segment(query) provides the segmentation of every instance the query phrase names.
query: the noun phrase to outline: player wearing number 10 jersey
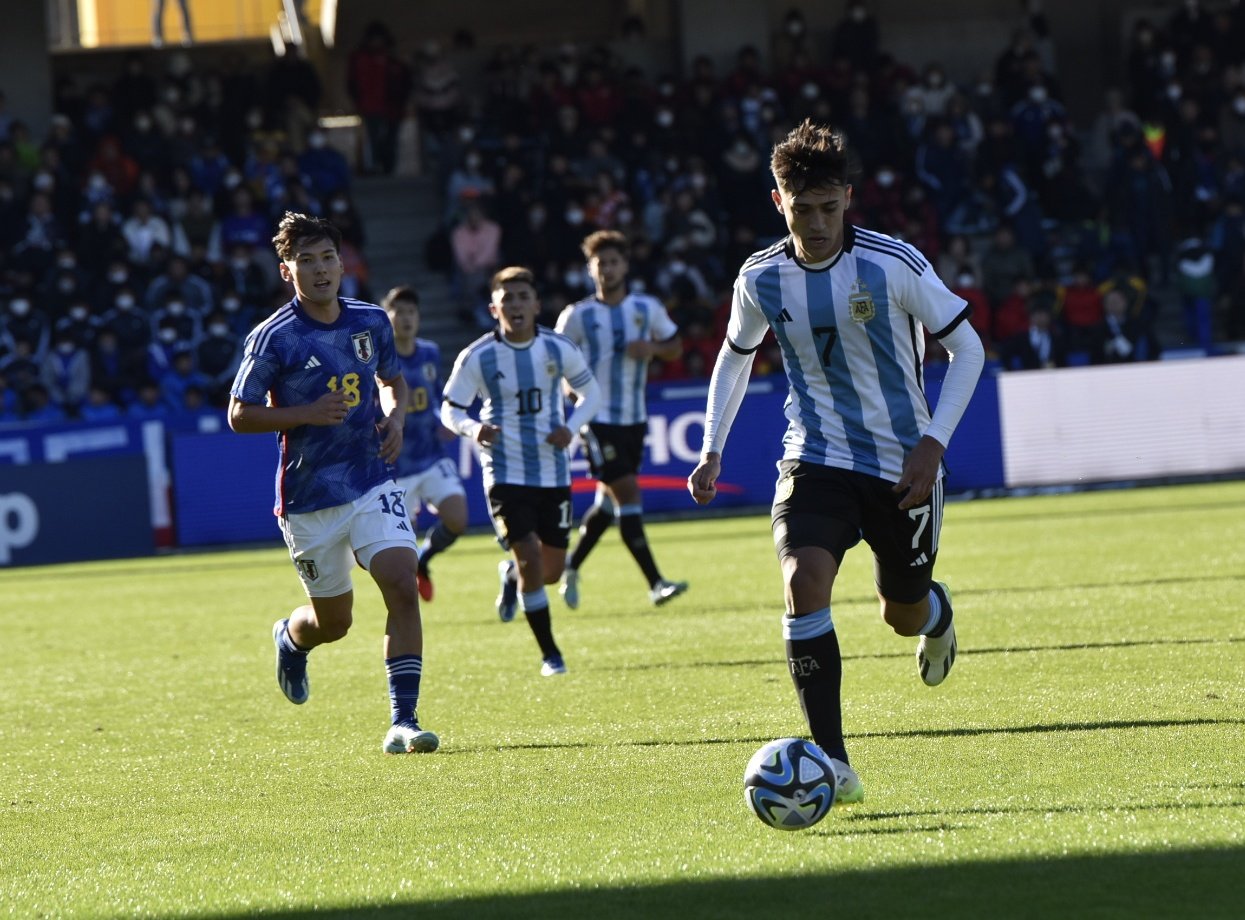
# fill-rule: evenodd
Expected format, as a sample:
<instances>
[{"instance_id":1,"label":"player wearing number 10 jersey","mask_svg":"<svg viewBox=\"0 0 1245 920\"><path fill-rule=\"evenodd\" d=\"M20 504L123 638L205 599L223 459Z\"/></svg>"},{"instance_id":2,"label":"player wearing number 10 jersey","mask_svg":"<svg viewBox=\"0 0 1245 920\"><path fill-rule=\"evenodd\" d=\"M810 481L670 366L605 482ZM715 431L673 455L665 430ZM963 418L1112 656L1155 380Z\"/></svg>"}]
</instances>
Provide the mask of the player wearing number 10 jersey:
<instances>
[{"instance_id":1,"label":"player wearing number 10 jersey","mask_svg":"<svg viewBox=\"0 0 1245 920\"><path fill-rule=\"evenodd\" d=\"M484 485L500 542L514 554L514 560L499 563L501 590L496 607L503 623L513 619L517 602L521 607L542 651L542 675L551 676L566 673L563 656L553 639L545 585L556 583L562 574L571 524L570 470L567 452L573 432L593 418L600 400L599 388L580 349L567 338L535 323L540 307L531 271L511 266L493 276L490 310L499 327L459 353L446 388L441 420L447 427L475 441L480 448ZM564 380L579 398L570 419L566 419L561 385ZM478 422L468 415L468 409L477 397L483 400Z\"/></svg>"},{"instance_id":2,"label":"player wearing number 10 jersey","mask_svg":"<svg viewBox=\"0 0 1245 920\"><path fill-rule=\"evenodd\" d=\"M416 585L417 551L401 490L393 478L391 465L401 453L408 389L398 363L389 319L379 306L338 296L341 281L340 232L327 221L288 211L274 239L282 279L293 284L296 297L249 333L231 393L229 423L239 433L277 433L279 448L276 513L288 547L310 601L273 625L278 684L291 702L301 705L308 700L307 655L314 646L344 638L353 621L352 571L357 560L379 585L387 607L385 662L390 687L391 727L381 747L388 753L429 752L439 747L438 736L419 727L416 714L422 668L422 633Z\"/></svg>"}]
</instances>

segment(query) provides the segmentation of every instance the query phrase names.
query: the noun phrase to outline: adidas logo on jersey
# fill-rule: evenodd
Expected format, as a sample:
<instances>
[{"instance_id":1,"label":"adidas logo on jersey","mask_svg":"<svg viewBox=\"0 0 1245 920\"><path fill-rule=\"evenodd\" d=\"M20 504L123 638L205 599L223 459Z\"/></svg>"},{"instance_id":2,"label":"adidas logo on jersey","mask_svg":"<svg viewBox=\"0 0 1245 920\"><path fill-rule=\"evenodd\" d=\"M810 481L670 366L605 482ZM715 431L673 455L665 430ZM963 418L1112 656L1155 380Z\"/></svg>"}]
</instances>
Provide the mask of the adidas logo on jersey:
<instances>
[{"instance_id":1,"label":"adidas logo on jersey","mask_svg":"<svg viewBox=\"0 0 1245 920\"><path fill-rule=\"evenodd\" d=\"M923 565L928 562L928 557L923 551L914 561L910 563L910 567L915 567Z\"/></svg>"},{"instance_id":2,"label":"adidas logo on jersey","mask_svg":"<svg viewBox=\"0 0 1245 920\"><path fill-rule=\"evenodd\" d=\"M321 363L316 356L312 355L304 365L303 369L308 370L316 368L321 366Z\"/></svg>"},{"instance_id":3,"label":"adidas logo on jersey","mask_svg":"<svg viewBox=\"0 0 1245 920\"><path fill-rule=\"evenodd\" d=\"M783 308L775 318L775 322L782 323L788 323L793 321L792 317L786 308Z\"/></svg>"},{"instance_id":4,"label":"adidas logo on jersey","mask_svg":"<svg viewBox=\"0 0 1245 920\"><path fill-rule=\"evenodd\" d=\"M504 379L505 377L504 372L500 370L497 370L491 379L495 380Z\"/></svg>"}]
</instances>

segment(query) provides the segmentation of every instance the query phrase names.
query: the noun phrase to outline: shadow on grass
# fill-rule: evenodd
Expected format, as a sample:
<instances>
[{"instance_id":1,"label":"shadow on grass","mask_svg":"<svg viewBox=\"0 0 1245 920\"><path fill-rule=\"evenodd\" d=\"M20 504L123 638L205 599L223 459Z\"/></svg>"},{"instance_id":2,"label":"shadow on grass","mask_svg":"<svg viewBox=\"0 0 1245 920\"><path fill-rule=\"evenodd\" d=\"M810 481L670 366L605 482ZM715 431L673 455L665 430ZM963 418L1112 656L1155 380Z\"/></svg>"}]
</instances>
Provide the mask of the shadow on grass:
<instances>
[{"instance_id":1,"label":"shadow on grass","mask_svg":"<svg viewBox=\"0 0 1245 920\"><path fill-rule=\"evenodd\" d=\"M1188 719L1112 720L1084 722L1039 723L1028 725L986 726L847 733L847 739L876 738L890 739L905 738L953 738L978 736L1110 731L1129 731L1137 729L1174 728L1225 725L1245 726L1245 719L1231 718L1216 719L1194 718ZM773 738L758 737L700 737L688 740L654 739L625 739L607 743L596 741L577 742L573 741L466 746L443 748L438 757L501 751L602 749L624 747L673 747L730 744L764 744Z\"/></svg>"},{"instance_id":2,"label":"shadow on grass","mask_svg":"<svg viewBox=\"0 0 1245 920\"><path fill-rule=\"evenodd\" d=\"M976 920L980 918L1082 918L1136 920L1240 918L1242 912L1238 879L1245 868L1245 847L1215 850L1181 850L1127 855L1077 856L1027 861L988 861L765 878L727 879L547 892L445 901L389 903L382 906L265 912L265 916L330 920L391 920L414 917L424 920L530 918L588 918L592 920L690 918L755 920L774 917L842 918L851 920L902 918ZM808 846L850 846L852 841L809 839ZM218 920L241 920L254 914L250 912L217 915ZM931 856L953 858L931 840ZM810 838L835 822L827 821L810 832Z\"/></svg>"}]
</instances>

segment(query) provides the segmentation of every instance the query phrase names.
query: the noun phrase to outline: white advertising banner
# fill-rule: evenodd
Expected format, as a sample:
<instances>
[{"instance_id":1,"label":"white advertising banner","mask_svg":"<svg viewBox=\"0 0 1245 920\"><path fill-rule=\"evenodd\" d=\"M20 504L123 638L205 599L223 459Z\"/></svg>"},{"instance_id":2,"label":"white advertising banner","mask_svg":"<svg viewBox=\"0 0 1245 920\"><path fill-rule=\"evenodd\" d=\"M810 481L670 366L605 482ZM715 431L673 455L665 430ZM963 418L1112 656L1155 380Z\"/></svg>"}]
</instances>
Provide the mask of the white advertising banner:
<instances>
[{"instance_id":1,"label":"white advertising banner","mask_svg":"<svg viewBox=\"0 0 1245 920\"><path fill-rule=\"evenodd\" d=\"M1245 355L1204 360L1177 361L1000 374L998 380L1005 483L1009 487L1105 482L1245 471Z\"/></svg>"}]
</instances>

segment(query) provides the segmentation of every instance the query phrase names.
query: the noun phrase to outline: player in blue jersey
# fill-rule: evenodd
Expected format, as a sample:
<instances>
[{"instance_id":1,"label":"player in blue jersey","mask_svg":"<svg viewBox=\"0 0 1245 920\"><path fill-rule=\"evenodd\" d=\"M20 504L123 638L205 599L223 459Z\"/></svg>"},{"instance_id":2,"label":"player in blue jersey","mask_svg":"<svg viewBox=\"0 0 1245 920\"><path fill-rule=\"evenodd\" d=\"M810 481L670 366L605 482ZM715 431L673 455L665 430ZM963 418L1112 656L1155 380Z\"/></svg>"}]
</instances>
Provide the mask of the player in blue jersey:
<instances>
[{"instance_id":1,"label":"player in blue jersey","mask_svg":"<svg viewBox=\"0 0 1245 920\"><path fill-rule=\"evenodd\" d=\"M579 601L579 570L617 512L622 540L648 582L651 602L660 605L681 594L689 585L664 579L655 562L642 524L642 495L638 480L647 428L646 391L648 367L653 357L673 361L683 351L678 329L659 299L627 290L629 246L623 233L604 229L586 237L581 247L596 288L595 295L568 306L561 314L555 327L583 349L603 394L601 408L582 436L592 473L598 481L596 500L581 520L579 540L567 564L559 590L568 606L575 609Z\"/></svg>"},{"instance_id":2,"label":"player in blue jersey","mask_svg":"<svg viewBox=\"0 0 1245 920\"><path fill-rule=\"evenodd\" d=\"M514 556L498 565L501 588L496 607L503 623L514 619L516 604L522 608L542 653L542 676L566 674L565 658L553 638L546 585L556 583L563 571L572 518L568 448L577 429L591 419L599 406L599 389L580 350L567 337L536 325L540 305L532 272L519 266L500 270L492 279L490 310L499 327L467 347L458 356L445 389L442 417L443 424L478 444L486 493L500 544ZM578 398L569 420L564 416L563 381ZM479 421L472 419L467 410L477 397L482 399Z\"/></svg>"},{"instance_id":3,"label":"player in blue jersey","mask_svg":"<svg viewBox=\"0 0 1245 920\"><path fill-rule=\"evenodd\" d=\"M918 636L918 674L927 685L941 684L955 661L956 645L951 598L946 586L932 579L942 517L942 454L973 393L984 362L983 346L968 321L967 303L946 289L924 257L914 248L887 236L844 224L852 196L844 138L839 132L806 121L775 146L770 164L778 189L771 194L790 235L745 261L736 281L728 331L711 379L701 459L688 481L693 498L702 505L713 499L728 431L744 397L753 356L767 330L772 330L781 350L790 393L785 409L788 421L772 513L773 531L785 584L784 636L790 672L813 738L835 761L840 803L862 801L864 789L849 760L843 737L840 692L842 664L830 606L832 586L846 551L863 538L873 551L877 591L884 621L900 636ZM936 410L930 414L921 383L925 327L953 357Z\"/></svg>"},{"instance_id":4,"label":"player in blue jersey","mask_svg":"<svg viewBox=\"0 0 1245 920\"><path fill-rule=\"evenodd\" d=\"M392 465L401 452L408 388L395 353L391 326L382 307L338 296L343 272L338 229L322 219L287 211L273 240L282 278L294 285L295 297L250 332L231 392L229 423L239 433L276 433L279 449L275 514L310 602L274 624L278 683L290 702L302 704L308 700L307 656L315 646L343 639L353 622L352 570L357 560L378 584L387 608L384 655L389 684L392 724L381 747L388 753L431 752L440 745L437 735L420 727L416 713L422 669L422 630L416 584L417 550L402 491L393 478Z\"/></svg>"},{"instance_id":5,"label":"player in blue jersey","mask_svg":"<svg viewBox=\"0 0 1245 920\"><path fill-rule=\"evenodd\" d=\"M407 508L413 523L422 503L428 506L439 518L428 530L419 547L418 588L422 600L431 601L434 591L428 564L435 555L451 546L465 530L468 516L465 490L454 461L446 455L444 439L454 436L439 422L442 397L441 352L435 343L417 337L420 321L418 295L411 287L394 287L382 301L394 330L396 352L409 388L406 424L402 451L397 462L398 483L404 490Z\"/></svg>"}]
</instances>

